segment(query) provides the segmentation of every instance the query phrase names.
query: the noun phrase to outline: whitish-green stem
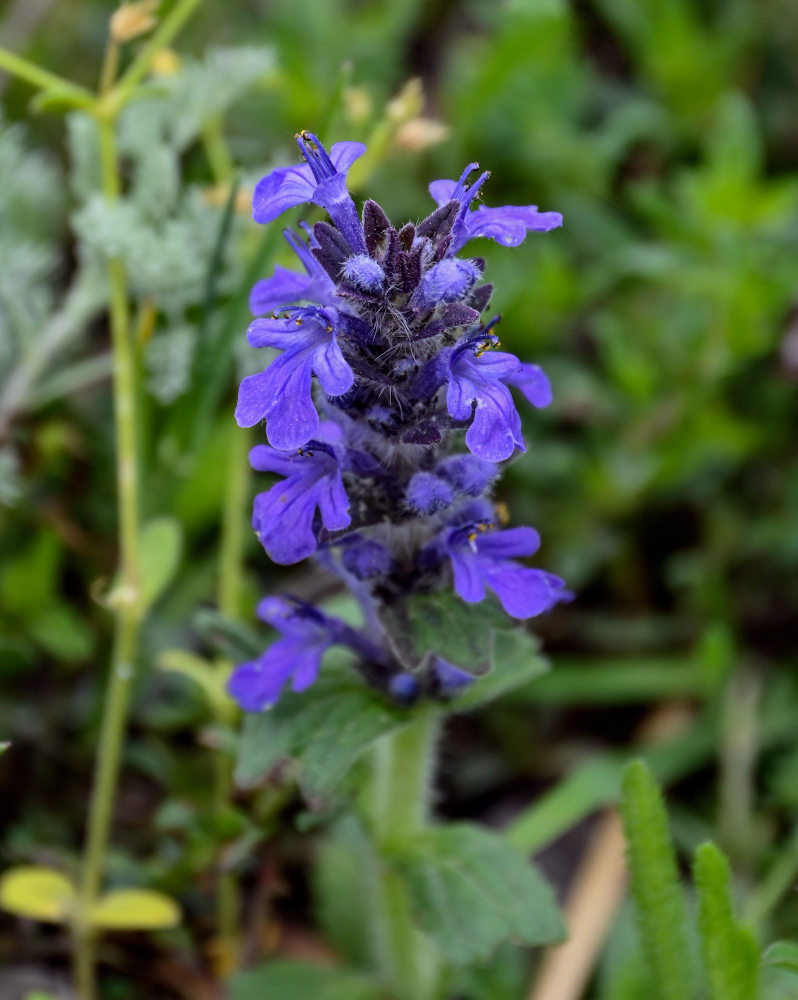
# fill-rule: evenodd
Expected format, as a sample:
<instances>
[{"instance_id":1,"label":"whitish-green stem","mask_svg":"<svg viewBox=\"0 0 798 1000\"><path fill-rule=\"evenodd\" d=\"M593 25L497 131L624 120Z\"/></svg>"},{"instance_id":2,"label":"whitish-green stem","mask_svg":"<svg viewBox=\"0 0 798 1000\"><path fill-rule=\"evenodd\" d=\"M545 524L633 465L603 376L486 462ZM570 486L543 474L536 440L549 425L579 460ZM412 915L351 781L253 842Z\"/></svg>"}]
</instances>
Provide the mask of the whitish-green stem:
<instances>
[{"instance_id":1,"label":"whitish-green stem","mask_svg":"<svg viewBox=\"0 0 798 1000\"><path fill-rule=\"evenodd\" d=\"M241 589L245 546L246 504L249 475L248 451L249 434L231 422L231 430L225 493L223 501L218 596L219 609L225 617L235 620L241 617ZM237 879L233 873L221 871L219 875L217 894L217 922L221 956L220 969L223 974L234 967L239 944L239 908ZM227 808L232 792L232 761L227 753L220 749L215 754L214 789L214 809L219 815ZM219 668L228 673L232 666L228 660L219 663Z\"/></svg>"},{"instance_id":2,"label":"whitish-green stem","mask_svg":"<svg viewBox=\"0 0 798 1000\"><path fill-rule=\"evenodd\" d=\"M406 886L390 863L391 848L424 828L428 820L437 741L441 717L437 710L431 707L420 710L407 726L380 740L376 745L370 802L374 840L374 948L376 965L386 986L399 1000L431 1000L435 995L439 971L435 955L429 942L416 927Z\"/></svg>"},{"instance_id":3,"label":"whitish-green stem","mask_svg":"<svg viewBox=\"0 0 798 1000\"><path fill-rule=\"evenodd\" d=\"M755 839L754 820L754 772L758 750L759 708L762 681L751 670L731 676L724 694L722 738L720 752L720 788L719 825L722 842L739 865L746 866L750 861Z\"/></svg>"},{"instance_id":4,"label":"whitish-green stem","mask_svg":"<svg viewBox=\"0 0 798 1000\"><path fill-rule=\"evenodd\" d=\"M116 443L116 467L119 519L119 573L112 597L115 619L115 637L110 677L105 700L89 813L83 863L80 907L83 924L77 931L76 976L80 1000L94 1000L96 995L95 976L95 936L86 922L100 890L130 694L133 679L141 616L139 546L139 500L136 401L136 356L130 334L127 284L122 260L111 258L108 263L110 291L110 320L113 362L114 420ZM108 200L119 199L120 186L113 120L101 119L98 124L103 192Z\"/></svg>"}]
</instances>

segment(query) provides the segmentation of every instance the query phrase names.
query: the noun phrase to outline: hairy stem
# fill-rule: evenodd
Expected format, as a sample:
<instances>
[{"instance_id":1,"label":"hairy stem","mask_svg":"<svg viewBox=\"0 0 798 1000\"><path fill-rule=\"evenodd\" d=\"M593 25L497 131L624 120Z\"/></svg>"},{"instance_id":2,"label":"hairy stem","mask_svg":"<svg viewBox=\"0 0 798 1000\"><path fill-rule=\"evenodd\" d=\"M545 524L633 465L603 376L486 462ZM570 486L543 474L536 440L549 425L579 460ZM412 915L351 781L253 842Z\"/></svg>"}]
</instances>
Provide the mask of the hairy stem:
<instances>
[{"instance_id":1,"label":"hairy stem","mask_svg":"<svg viewBox=\"0 0 798 1000\"><path fill-rule=\"evenodd\" d=\"M81 907L84 923L77 936L76 974L79 996L84 1000L92 1000L96 996L95 973L95 936L85 923L100 890L126 721L140 627L139 496L136 409L136 368L135 349L130 336L127 285L123 263L112 257L108 262L110 293L110 321L112 345L117 488L119 511L119 571L118 584L112 596L115 613L115 639L109 684L106 695L90 805L82 874ZM99 124L100 154L103 191L108 200L119 199L120 185L113 121L101 120Z\"/></svg>"},{"instance_id":2,"label":"hairy stem","mask_svg":"<svg viewBox=\"0 0 798 1000\"><path fill-rule=\"evenodd\" d=\"M426 708L419 712L410 724L379 741L376 746L371 804L375 846L374 869L374 947L376 964L384 981L399 1000L427 1000L434 997L438 975L436 959L429 943L416 928L406 886L385 855L392 845L423 829L428 820L437 739L441 716L434 708Z\"/></svg>"}]
</instances>

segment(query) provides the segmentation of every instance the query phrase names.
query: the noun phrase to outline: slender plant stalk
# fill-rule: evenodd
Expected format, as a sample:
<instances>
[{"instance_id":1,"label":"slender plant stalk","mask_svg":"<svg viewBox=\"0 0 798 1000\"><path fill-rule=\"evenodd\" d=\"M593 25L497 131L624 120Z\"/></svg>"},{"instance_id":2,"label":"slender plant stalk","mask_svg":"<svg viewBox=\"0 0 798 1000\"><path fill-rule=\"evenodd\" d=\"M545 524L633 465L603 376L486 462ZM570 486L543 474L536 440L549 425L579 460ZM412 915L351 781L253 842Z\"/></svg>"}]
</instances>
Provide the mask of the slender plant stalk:
<instances>
[{"instance_id":1,"label":"slender plant stalk","mask_svg":"<svg viewBox=\"0 0 798 1000\"><path fill-rule=\"evenodd\" d=\"M224 616L234 620L241 617L241 589L245 544L245 508L247 499L249 476L248 456L249 435L242 429L232 424L225 493L223 502L218 600L219 609ZM217 924L222 958L221 969L222 973L232 970L240 939L238 888L236 876L228 872L220 872L217 893ZM233 762L225 751L219 750L215 755L214 790L214 810L220 814L228 805L233 789L232 774ZM228 661L219 663L219 668L228 673L233 665Z\"/></svg>"},{"instance_id":2,"label":"slender plant stalk","mask_svg":"<svg viewBox=\"0 0 798 1000\"><path fill-rule=\"evenodd\" d=\"M231 421L221 525L220 559L217 600L219 609L224 616L233 620L240 619L242 612L241 590L245 545L246 504L249 478L249 434ZM217 885L217 928L220 947L219 971L224 976L235 968L240 939L238 886L235 874L220 871ZM215 116L205 123L202 132L203 145L215 180L220 184L232 184L234 168L219 117ZM220 749L215 754L214 771L213 808L220 815L229 804L233 788L232 774L233 762L225 751ZM217 668L228 674L234 665L228 660L221 660ZM213 287L211 283L207 308L208 313L213 304Z\"/></svg>"},{"instance_id":3,"label":"slender plant stalk","mask_svg":"<svg viewBox=\"0 0 798 1000\"><path fill-rule=\"evenodd\" d=\"M423 829L428 820L437 739L441 716L435 708L425 708L419 712L410 724L379 741L376 746L371 803L375 847L374 870L375 942L375 959L382 978L399 1000L430 1000L435 994L438 972L436 959L429 943L415 927L406 886L385 856L391 845Z\"/></svg>"},{"instance_id":4,"label":"slender plant stalk","mask_svg":"<svg viewBox=\"0 0 798 1000\"><path fill-rule=\"evenodd\" d=\"M81 903L84 925L77 935L76 976L80 1000L93 1000L96 995L95 972L95 936L85 923L100 890L113 804L115 796L141 619L139 543L140 535L136 402L136 357L130 334L127 286L123 263L113 257L108 263L110 290L110 317L113 363L114 413L117 454L116 462L119 515L120 572L113 599L116 620L114 649L109 684L106 696L90 806L82 876ZM113 121L102 119L98 122L103 192L109 200L119 199L120 185Z\"/></svg>"},{"instance_id":5,"label":"slender plant stalk","mask_svg":"<svg viewBox=\"0 0 798 1000\"><path fill-rule=\"evenodd\" d=\"M31 62L26 59L0 47L0 68L40 89L49 90L55 90L72 95L82 103L92 103L95 96L88 90Z\"/></svg>"}]
</instances>

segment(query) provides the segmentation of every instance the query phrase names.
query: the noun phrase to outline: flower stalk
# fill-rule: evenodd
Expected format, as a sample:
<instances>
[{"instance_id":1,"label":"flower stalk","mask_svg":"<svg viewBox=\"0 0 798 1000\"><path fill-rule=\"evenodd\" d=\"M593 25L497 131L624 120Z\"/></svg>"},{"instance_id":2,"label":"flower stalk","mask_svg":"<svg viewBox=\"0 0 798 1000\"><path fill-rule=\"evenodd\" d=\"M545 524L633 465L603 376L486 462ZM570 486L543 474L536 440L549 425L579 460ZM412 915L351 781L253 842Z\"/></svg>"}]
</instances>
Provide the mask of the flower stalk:
<instances>
[{"instance_id":1,"label":"flower stalk","mask_svg":"<svg viewBox=\"0 0 798 1000\"><path fill-rule=\"evenodd\" d=\"M437 958L429 942L416 927L406 886L390 862L390 847L421 831L428 823L437 744L441 725L441 712L434 707L426 706L416 713L408 725L380 740L375 746L370 805L374 845L372 898L374 910L374 958L378 971L386 986L400 1000L431 1000L435 996L439 973Z\"/></svg>"},{"instance_id":2,"label":"flower stalk","mask_svg":"<svg viewBox=\"0 0 798 1000\"><path fill-rule=\"evenodd\" d=\"M115 617L115 638L108 689L106 694L90 804L81 883L81 913L89 914L100 891L113 805L115 797L131 687L134 677L142 610L141 605L139 484L136 406L136 354L130 331L127 283L122 261L112 257L108 262L113 370L115 435L117 444L116 467L119 514L119 580L111 596ZM119 166L115 143L115 122L103 119L98 124L103 193L111 201L118 200L120 192ZM95 936L87 925L77 933L76 976L79 996L84 1000L93 1000L96 995L95 974Z\"/></svg>"}]
</instances>

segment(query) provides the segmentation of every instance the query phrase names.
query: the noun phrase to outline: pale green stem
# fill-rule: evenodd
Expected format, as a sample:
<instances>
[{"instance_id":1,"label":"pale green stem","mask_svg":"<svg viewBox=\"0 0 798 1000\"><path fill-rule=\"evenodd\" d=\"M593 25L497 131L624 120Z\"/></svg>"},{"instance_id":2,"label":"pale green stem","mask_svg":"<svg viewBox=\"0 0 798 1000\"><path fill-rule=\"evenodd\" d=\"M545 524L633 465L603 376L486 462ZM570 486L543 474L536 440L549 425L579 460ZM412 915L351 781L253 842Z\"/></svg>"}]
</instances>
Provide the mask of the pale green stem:
<instances>
[{"instance_id":1,"label":"pale green stem","mask_svg":"<svg viewBox=\"0 0 798 1000\"><path fill-rule=\"evenodd\" d=\"M130 694L138 643L140 620L139 507L136 408L136 371L135 350L130 337L127 286L123 263L113 257L108 263L110 290L110 321L112 344L117 483L119 514L119 575L112 597L116 620L114 648L108 689L106 695L90 805L81 884L81 912L83 925L77 932L76 973L80 1000L94 1000L96 995L95 974L95 936L86 922L100 891ZM119 199L120 185L113 122L101 118L99 122L100 159L104 195L111 201Z\"/></svg>"},{"instance_id":2,"label":"pale green stem","mask_svg":"<svg viewBox=\"0 0 798 1000\"><path fill-rule=\"evenodd\" d=\"M431 1000L435 995L439 971L435 955L429 942L416 927L406 886L388 858L392 845L423 829L428 821L437 737L440 725L440 715L436 709L425 708L405 727L379 741L376 746L371 797L372 822L375 842L374 873L375 938L374 943L376 964L387 988L400 1000Z\"/></svg>"},{"instance_id":3,"label":"pale green stem","mask_svg":"<svg viewBox=\"0 0 798 1000\"><path fill-rule=\"evenodd\" d=\"M0 68L40 89L47 90L54 90L72 95L82 103L88 103L94 101L94 95L86 89L44 69L32 62L5 49L0 46Z\"/></svg>"},{"instance_id":4,"label":"pale green stem","mask_svg":"<svg viewBox=\"0 0 798 1000\"><path fill-rule=\"evenodd\" d=\"M249 478L249 434L231 420L222 516L218 592L218 608L225 617L235 620L240 618L242 612L241 591L245 547L246 503ZM217 889L217 927L222 953L221 972L232 971L239 944L239 913L238 884L235 874L220 871ZM234 169L219 117L215 115L204 123L202 131L203 145L215 179L219 183L231 183ZM232 773L233 763L228 754L220 750L215 754L214 771L214 810L220 814L228 805L233 789ZM233 665L228 659L219 662L219 668L228 674Z\"/></svg>"},{"instance_id":5,"label":"pale green stem","mask_svg":"<svg viewBox=\"0 0 798 1000\"><path fill-rule=\"evenodd\" d=\"M249 434L231 421L231 436L222 517L218 598L219 609L226 618L235 619L241 618L241 590L245 545L246 503L249 478L249 465L248 460ZM218 932L226 965L230 967L238 947L239 933L239 911L237 878L233 873L221 872L218 881L217 910ZM219 749L215 754L214 807L218 813L226 808L232 793L232 762L227 753ZM232 663L224 660L219 667L229 673Z\"/></svg>"},{"instance_id":6,"label":"pale green stem","mask_svg":"<svg viewBox=\"0 0 798 1000\"><path fill-rule=\"evenodd\" d=\"M724 694L722 738L720 751L719 812L719 826L722 842L740 866L749 862L754 845L754 773L758 751L761 681L751 670L731 676Z\"/></svg>"}]
</instances>

